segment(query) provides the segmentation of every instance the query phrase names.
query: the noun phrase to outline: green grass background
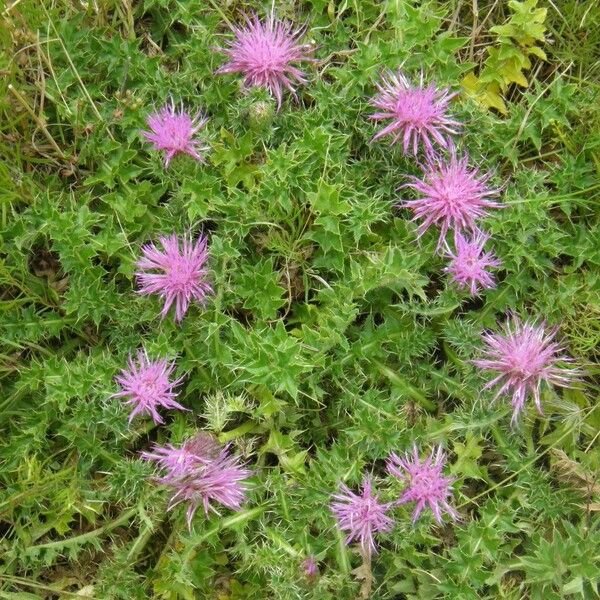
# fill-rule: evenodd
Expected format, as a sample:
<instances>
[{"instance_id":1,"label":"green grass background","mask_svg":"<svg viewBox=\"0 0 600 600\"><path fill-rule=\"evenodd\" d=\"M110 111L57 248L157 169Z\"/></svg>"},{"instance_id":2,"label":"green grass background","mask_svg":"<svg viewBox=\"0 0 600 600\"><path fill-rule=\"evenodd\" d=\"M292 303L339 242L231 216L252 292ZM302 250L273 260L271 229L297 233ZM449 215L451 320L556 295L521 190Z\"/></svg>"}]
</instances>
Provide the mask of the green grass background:
<instances>
[{"instance_id":1,"label":"green grass background","mask_svg":"<svg viewBox=\"0 0 600 600\"><path fill-rule=\"evenodd\" d=\"M383 68L402 68L458 90L465 74L479 72L496 40L490 28L511 18L507 1L277 1L277 14L307 24L318 57L296 104L289 98L278 113L264 91L243 92L236 77L212 75L224 58L215 52L242 11L268 12L270 3L207 0L10 0L0 8L0 222L0 482L0 598L195 599L516 599L597 598L600 580L598 359L600 339L599 229L600 169L600 8L594 0L543 0L546 62L533 57L527 88L511 85L504 95L509 114L501 116L462 94L452 110L466 125L460 144L503 190L504 207L485 222L502 265L498 288L475 300L458 293L446 280L431 231L418 244L407 211L394 208L407 175L419 172L415 162L383 143L371 144L368 99ZM438 526L429 518L410 524L410 506L396 509L397 529L380 537L369 591L360 577L358 553L345 545L328 511L329 495L342 480L355 487L367 471L388 500L400 491L385 477L384 457L415 442L425 448L440 442L448 449L462 524ZM480 332L501 322L509 310L557 323L569 352L587 371L579 389L545 393L543 419L528 409L519 428L510 430L510 404L480 391L486 379L468 362L478 354ZM153 469L137 456L153 442L179 443L199 428L213 431L256 467L252 491L242 513L197 518L188 533L182 509L166 515L167 492L149 481ZM204 311L193 307L181 325L158 320L159 302L135 294L133 272L140 245L161 233L208 232L215 297ZM143 345L152 355L174 357L186 380L180 399L192 412L171 414L165 427L140 418L128 426L126 409L109 395L128 354ZM178 157L168 170L140 136L146 116L171 97L208 112L209 164ZM313 583L303 579L299 565L308 553L317 557L321 574Z\"/></svg>"}]
</instances>

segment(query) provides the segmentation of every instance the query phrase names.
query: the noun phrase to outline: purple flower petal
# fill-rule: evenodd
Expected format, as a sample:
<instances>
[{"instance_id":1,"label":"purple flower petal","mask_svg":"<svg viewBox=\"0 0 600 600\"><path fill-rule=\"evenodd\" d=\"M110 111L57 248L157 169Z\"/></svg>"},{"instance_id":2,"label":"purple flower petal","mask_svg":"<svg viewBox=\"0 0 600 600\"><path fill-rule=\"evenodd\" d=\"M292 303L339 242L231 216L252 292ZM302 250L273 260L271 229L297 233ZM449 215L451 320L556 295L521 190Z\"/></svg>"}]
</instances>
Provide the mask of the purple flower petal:
<instances>
[{"instance_id":1,"label":"purple flower petal","mask_svg":"<svg viewBox=\"0 0 600 600\"><path fill-rule=\"evenodd\" d=\"M438 244L439 250L448 230L452 229L456 232L470 231L476 234L480 232L475 221L487 215L488 208L499 208L500 204L488 198L499 192L487 187L490 174L480 175L478 169L468 167L468 155L458 158L453 151L449 161L445 162L438 158L429 160L424 168L423 179L411 177L411 182L405 186L411 188L421 196L417 199L401 202L400 206L408 208L414 213L414 220L420 220L418 236L422 235L432 225L438 225L441 229Z\"/></svg>"},{"instance_id":2,"label":"purple flower petal","mask_svg":"<svg viewBox=\"0 0 600 600\"><path fill-rule=\"evenodd\" d=\"M346 543L350 543L355 540L359 542L363 552L367 557L376 551L373 533L390 531L394 524L392 519L386 515L392 504L381 503L377 494L372 493L372 484L368 477L363 482L361 495L355 493L342 483L339 493L332 495L334 501L331 505L331 510L337 520L340 530L348 532Z\"/></svg>"},{"instance_id":3,"label":"purple flower petal","mask_svg":"<svg viewBox=\"0 0 600 600\"><path fill-rule=\"evenodd\" d=\"M240 510L245 497L246 489L245 481L252 473L241 464L238 457L230 455L228 447L221 447L215 438L208 434L201 433L186 442L179 448L169 445L164 447L154 446L152 452L141 453L143 458L154 461L168 473L158 479L158 482L171 488L173 492L168 505L168 511L181 503L188 503L186 518L189 528L198 506L202 507L207 516L210 510L217 512L214 504L220 504L233 510Z\"/></svg>"},{"instance_id":4,"label":"purple flower petal","mask_svg":"<svg viewBox=\"0 0 600 600\"><path fill-rule=\"evenodd\" d=\"M538 325L528 321L522 322L518 317L513 316L512 325L510 320L506 322L503 333L494 333L488 332L483 335L483 340L486 345L483 359L472 361L477 367L499 373L486 387L492 387L497 383L502 384L495 397L508 393L513 394L511 399L513 411L511 423L515 424L520 413L523 409L528 395L532 395L537 409L542 414L540 393L541 385L568 387L574 378L579 375L579 370L558 364L571 362L571 359L561 354L563 347L553 340L557 333L556 329L546 332L544 325Z\"/></svg>"},{"instance_id":5,"label":"purple flower petal","mask_svg":"<svg viewBox=\"0 0 600 600\"><path fill-rule=\"evenodd\" d=\"M423 144L427 155L433 155L434 151L432 140L442 148L452 147L451 136L457 133L461 125L447 115L448 104L457 93L450 93L448 89L439 89L432 85L425 87L422 76L418 86L412 86L408 79L400 72L396 73L388 72L377 85L378 93L371 101L371 105L379 111L369 116L374 121L391 121L373 137L373 141L390 135L392 145L401 141L404 154L417 154L419 145Z\"/></svg>"},{"instance_id":6,"label":"purple flower petal","mask_svg":"<svg viewBox=\"0 0 600 600\"><path fill-rule=\"evenodd\" d=\"M151 131L141 131L145 138L152 143L154 149L165 153L165 166L168 166L173 157L181 153L190 155L199 162L204 162L203 153L210 149L194 137L199 130L204 127L208 120L199 113L193 118L181 107L177 111L172 101L157 112L150 115L146 120Z\"/></svg>"},{"instance_id":7,"label":"purple flower petal","mask_svg":"<svg viewBox=\"0 0 600 600\"><path fill-rule=\"evenodd\" d=\"M461 288L468 288L472 295L476 295L479 289L495 288L495 281L493 275L488 272L487 268L500 266L500 262L496 259L492 253L484 252L484 245L490 237L479 231L470 241L458 232L455 237L455 254L448 249L447 255L451 259L450 264L444 270L451 275L453 281Z\"/></svg>"},{"instance_id":8,"label":"purple flower petal","mask_svg":"<svg viewBox=\"0 0 600 600\"><path fill-rule=\"evenodd\" d=\"M136 274L141 294L157 294L164 299L164 305L160 315L164 318L173 304L175 305L175 321L181 321L193 300L201 304L205 302L208 294L212 293L212 288L206 279L208 272L205 266L208 259L207 238L201 235L195 243L188 237L184 237L181 243L177 236L174 234L168 237L160 237L159 240L162 250L152 243L142 247L142 256L137 263L138 270Z\"/></svg>"},{"instance_id":9,"label":"purple flower petal","mask_svg":"<svg viewBox=\"0 0 600 600\"><path fill-rule=\"evenodd\" d=\"M387 466L388 472L406 483L406 487L397 503L401 504L411 502L416 502L413 514L413 523L417 520L426 508L430 509L438 523L442 523L442 513L447 513L453 520L457 520L459 516L455 509L447 501L452 495L452 478L443 476L442 472L445 464L445 455L440 446L432 453L420 461L418 449L414 445L412 454L407 453L403 458L394 453L390 455Z\"/></svg>"},{"instance_id":10,"label":"purple flower petal","mask_svg":"<svg viewBox=\"0 0 600 600\"><path fill-rule=\"evenodd\" d=\"M171 381L171 377L175 369L175 363L170 363L165 359L151 361L145 351L139 350L136 360L129 356L128 363L128 369L123 370L115 379L122 389L111 397L127 397L126 404L132 405L133 409L129 417L129 422L138 414L149 414L157 424L165 422L157 411L158 406L169 409L188 410L175 401L177 394L173 389L182 382L182 378Z\"/></svg>"},{"instance_id":11,"label":"purple flower petal","mask_svg":"<svg viewBox=\"0 0 600 600\"><path fill-rule=\"evenodd\" d=\"M309 56L313 48L308 44L300 44L299 40L305 33L305 27L295 29L290 22L276 20L273 14L262 22L256 14L251 17L247 16L245 26L233 27L234 39L228 42L228 48L219 48L230 60L217 70L217 74L240 73L244 75L244 84L249 87L265 87L275 97L278 109L281 105L284 87L295 96L294 83L306 83L305 74L292 64L312 60Z\"/></svg>"}]
</instances>

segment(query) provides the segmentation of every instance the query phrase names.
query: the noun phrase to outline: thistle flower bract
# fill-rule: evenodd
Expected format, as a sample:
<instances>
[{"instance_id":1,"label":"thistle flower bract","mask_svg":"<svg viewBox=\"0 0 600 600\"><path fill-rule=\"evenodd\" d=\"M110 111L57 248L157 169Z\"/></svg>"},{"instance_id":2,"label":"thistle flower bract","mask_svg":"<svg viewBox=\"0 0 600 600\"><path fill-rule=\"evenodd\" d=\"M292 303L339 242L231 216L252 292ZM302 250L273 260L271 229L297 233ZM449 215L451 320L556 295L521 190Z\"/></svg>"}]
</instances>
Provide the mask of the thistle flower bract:
<instances>
[{"instance_id":1,"label":"thistle flower bract","mask_svg":"<svg viewBox=\"0 0 600 600\"><path fill-rule=\"evenodd\" d=\"M208 294L212 292L212 288L206 279L207 275L206 263L208 258L207 239L202 235L194 242L188 237L184 237L180 245L177 235L163 236L159 238L162 250L152 243L142 246L142 257L136 262L139 270L136 274L141 294L157 294L165 300L161 315L164 319L172 304L175 303L175 320L180 321L188 310L189 304L193 301L203 304Z\"/></svg>"},{"instance_id":2,"label":"thistle flower bract","mask_svg":"<svg viewBox=\"0 0 600 600\"><path fill-rule=\"evenodd\" d=\"M171 409L188 410L175 401L177 394L173 389L182 382L182 378L171 381L171 377L175 370L175 363L169 363L166 359L150 360L146 352L141 349L137 355L137 360L130 356L128 360L128 367L115 377L116 382L121 386L121 390L111 397L128 397L126 404L134 405L129 417L130 423L137 414L149 414L157 424L165 422L158 412L157 407Z\"/></svg>"},{"instance_id":3,"label":"thistle flower bract","mask_svg":"<svg viewBox=\"0 0 600 600\"><path fill-rule=\"evenodd\" d=\"M155 446L152 452L142 453L143 458L154 461L168 472L162 477L158 478L158 482L171 488L173 492L167 510L170 510L181 503L188 503L186 518L189 529L196 510L201 506L207 516L210 510L219 513L213 504L220 504L232 510L239 510L245 498L246 487L244 482L252 473L241 464L238 457L230 455L228 447L220 447L217 441L206 434L200 434L178 449L171 445L164 447Z\"/></svg>"},{"instance_id":4,"label":"thistle flower bract","mask_svg":"<svg viewBox=\"0 0 600 600\"><path fill-rule=\"evenodd\" d=\"M421 220L418 230L419 238L432 225L437 225L441 229L438 246L440 248L448 230L452 229L459 233L469 229L473 234L479 231L476 221L486 215L489 208L498 208L500 204L488 198L500 192L488 187L489 174L480 175L477 168L468 168L468 155L458 158L453 151L448 162L438 158L430 159L423 169L423 179L410 176L411 182L401 187L408 187L420 194L420 198L403 202L399 205L408 208L414 213L414 220Z\"/></svg>"},{"instance_id":5,"label":"thistle flower bract","mask_svg":"<svg viewBox=\"0 0 600 600\"><path fill-rule=\"evenodd\" d=\"M147 121L150 131L141 131L145 138L152 143L154 149L165 153L165 166L168 166L173 157L181 153L188 154L200 162L204 162L203 152L207 151L208 147L194 137L197 132L204 127L208 120L199 113L193 117L188 114L182 106L177 110L172 100L160 110L148 116Z\"/></svg>"},{"instance_id":6,"label":"thistle flower bract","mask_svg":"<svg viewBox=\"0 0 600 600\"><path fill-rule=\"evenodd\" d=\"M348 532L346 543L350 543L355 540L359 542L364 556L369 558L372 552L376 552L376 546L374 540L374 533L391 531L394 521L386 515L392 504L387 503L381 503L377 494L372 493L372 486L370 478L365 478L362 485L361 495L353 493L346 485L341 484L339 493L332 495L334 501L331 505L331 511L337 520L340 530Z\"/></svg>"},{"instance_id":7,"label":"thistle flower bract","mask_svg":"<svg viewBox=\"0 0 600 600\"><path fill-rule=\"evenodd\" d=\"M563 347L558 343L553 341L557 333L557 327L547 332L543 323L538 325L527 321L523 322L515 315L506 322L503 333L486 332L482 337L485 344L485 358L473 361L477 367L498 373L483 389L488 389L500 383L495 399L504 394L510 394L513 411L511 422L513 426L524 407L527 396L531 394L538 412L543 415L540 395L542 383L567 387L579 373L577 369L569 368L559 363L569 363L572 359L561 354Z\"/></svg>"},{"instance_id":8,"label":"thistle flower bract","mask_svg":"<svg viewBox=\"0 0 600 600\"><path fill-rule=\"evenodd\" d=\"M490 237L479 231L470 241L458 232L455 237L455 254L448 247L447 254L450 259L450 264L444 270L451 275L453 281L461 288L468 288L473 296L477 293L479 288L485 289L495 287L495 281L493 275L486 270L491 267L499 267L500 263L491 252L484 252L484 245Z\"/></svg>"},{"instance_id":9,"label":"thistle flower bract","mask_svg":"<svg viewBox=\"0 0 600 600\"><path fill-rule=\"evenodd\" d=\"M276 98L278 109L281 105L284 87L295 96L294 84L298 83L305 84L306 80L304 73L293 64L312 59L308 56L312 50L310 44L300 44L299 40L305 34L305 26L295 29L291 23L278 20L272 13L262 22L257 15L245 16L245 26L231 28L236 38L228 43L228 48L218 48L228 56L229 61L217 70L217 74L234 73L243 73L245 86L265 87Z\"/></svg>"},{"instance_id":10,"label":"thistle flower bract","mask_svg":"<svg viewBox=\"0 0 600 600\"><path fill-rule=\"evenodd\" d=\"M442 475L442 471L445 464L445 456L440 446L429 455L421 461L417 447L414 446L412 454L408 453L402 458L393 452L389 458L387 468L389 473L405 482L406 487L397 503L415 502L416 504L413 514L413 523L417 520L425 508L429 507L438 523L442 523L442 513L446 513L454 520L459 518L458 512L448 503L448 498L452 496L451 484L453 479Z\"/></svg>"},{"instance_id":11,"label":"thistle flower bract","mask_svg":"<svg viewBox=\"0 0 600 600\"><path fill-rule=\"evenodd\" d=\"M461 124L448 116L448 104L457 93L450 93L448 89L439 89L434 85L425 86L422 73L418 86L412 86L409 80L400 72L395 74L389 71L377 85L378 93L371 101L371 105L380 111L369 116L374 121L392 121L373 137L373 141L388 135L392 137L391 145L401 141L404 154L417 154L420 143L424 146L426 153L430 155L434 153L434 143L444 148L448 148L452 145L450 136L456 133Z\"/></svg>"}]
</instances>

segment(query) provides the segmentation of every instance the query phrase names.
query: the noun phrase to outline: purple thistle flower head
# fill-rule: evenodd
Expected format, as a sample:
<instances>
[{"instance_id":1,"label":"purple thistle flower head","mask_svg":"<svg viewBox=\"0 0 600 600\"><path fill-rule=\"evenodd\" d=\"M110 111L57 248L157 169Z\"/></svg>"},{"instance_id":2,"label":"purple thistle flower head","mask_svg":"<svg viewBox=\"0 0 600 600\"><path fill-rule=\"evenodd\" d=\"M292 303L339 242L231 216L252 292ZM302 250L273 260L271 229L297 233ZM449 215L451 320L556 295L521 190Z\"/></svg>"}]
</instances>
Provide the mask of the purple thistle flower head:
<instances>
[{"instance_id":1,"label":"purple thistle flower head","mask_svg":"<svg viewBox=\"0 0 600 600\"><path fill-rule=\"evenodd\" d=\"M387 468L389 473L405 482L406 487L397 503L401 504L411 502L416 503L412 519L414 524L425 509L429 507L438 523L442 523L442 513L446 513L454 520L460 519L458 513L448 502L448 498L452 496L452 478L443 476L442 472L445 464L445 455L439 446L421 462L416 444L413 449L412 455L408 453L402 458L393 452L388 461Z\"/></svg>"},{"instance_id":2,"label":"purple thistle flower head","mask_svg":"<svg viewBox=\"0 0 600 600\"><path fill-rule=\"evenodd\" d=\"M173 389L182 382L183 377L172 381L171 377L175 369L175 363L169 363L166 359L150 360L146 352L140 349L137 355L137 361L130 356L128 360L128 367L115 377L116 382L120 385L121 390L110 397L128 397L126 404L134 405L129 417L129 423L138 414L149 414L156 423L165 423L157 410L158 406L168 409L188 410L175 401L177 394Z\"/></svg>"},{"instance_id":3,"label":"purple thistle flower head","mask_svg":"<svg viewBox=\"0 0 600 600\"><path fill-rule=\"evenodd\" d=\"M302 563L302 569L305 575L309 580L315 578L319 575L319 571L317 563L315 557L311 555L305 558Z\"/></svg>"},{"instance_id":4,"label":"purple thistle flower head","mask_svg":"<svg viewBox=\"0 0 600 600\"><path fill-rule=\"evenodd\" d=\"M542 384L566 387L579 375L579 370L559 364L573 361L562 353L563 347L553 340L558 332L557 327L547 332L543 323L539 325L528 321L523 322L514 314L511 321L507 320L503 333L486 332L482 337L486 346L484 353L485 358L472 361L477 367L498 373L483 389L487 389L500 384L494 399L504 394L510 394L513 411L511 423L514 426L524 406L527 396L531 394L538 412L543 415L540 392Z\"/></svg>"},{"instance_id":5,"label":"purple thistle flower head","mask_svg":"<svg viewBox=\"0 0 600 600\"><path fill-rule=\"evenodd\" d=\"M200 162L204 162L203 153L209 150L208 146L204 145L195 137L196 133L206 125L208 119L199 113L192 117L186 112L182 106L177 110L172 100L160 110L148 116L147 121L150 131L142 131L142 135L152 144L155 150L165 152L165 166L168 166L173 157L181 153L188 154Z\"/></svg>"},{"instance_id":6,"label":"purple thistle flower head","mask_svg":"<svg viewBox=\"0 0 600 600\"><path fill-rule=\"evenodd\" d=\"M162 484L172 488L173 492L167 510L171 510L179 504L185 502L189 504L186 514L186 519L190 530L192 520L198 507L202 506L206 516L210 510L219 513L213 504L220 504L232 510L240 510L245 497L246 489L245 480L251 475L251 471L243 466L238 457L230 455L228 446L220 447L217 441L206 434L201 434L178 449L170 445L163 447L154 446L153 452L143 453L142 458L156 461L160 467L167 470L166 474L157 480Z\"/></svg>"},{"instance_id":7,"label":"purple thistle flower head","mask_svg":"<svg viewBox=\"0 0 600 600\"><path fill-rule=\"evenodd\" d=\"M217 74L236 73L243 73L245 86L264 87L276 98L278 109L281 105L284 87L296 96L293 84L307 82L304 73L293 64L312 60L309 55L313 48L308 44L300 44L299 40L305 35L306 27L295 28L290 22L278 20L272 13L262 22L257 15L245 16L246 25L232 28L235 38L228 43L228 48L219 48L230 60L217 70Z\"/></svg>"},{"instance_id":8,"label":"purple thistle flower head","mask_svg":"<svg viewBox=\"0 0 600 600\"><path fill-rule=\"evenodd\" d=\"M391 145L402 141L403 153L417 155L419 144L423 144L426 154L434 155L434 143L443 148L450 148L452 144L450 136L458 132L461 124L447 116L449 101L458 93L450 93L448 89L439 89L434 85L424 86L423 74L421 74L419 86L412 86L409 80L399 71L396 75L389 71L377 85L378 93L370 102L379 111L369 116L373 120L391 122L373 137L373 141L388 135L392 136Z\"/></svg>"},{"instance_id":9,"label":"purple thistle flower head","mask_svg":"<svg viewBox=\"0 0 600 600\"><path fill-rule=\"evenodd\" d=\"M490 237L482 232L477 232L471 240L467 239L460 233L455 234L455 254L448 247L447 254L450 259L450 264L443 270L451 275L453 281L461 288L469 288L471 294L476 295L479 288L486 289L495 287L495 279L486 269L500 266L500 261L496 259L491 252L484 252L484 245Z\"/></svg>"},{"instance_id":10,"label":"purple thistle flower head","mask_svg":"<svg viewBox=\"0 0 600 600\"><path fill-rule=\"evenodd\" d=\"M469 155L458 158L455 152L451 152L450 160L444 161L439 158L430 158L423 170L423 179L411 177L411 183L401 186L412 188L422 197L414 200L404 201L399 205L409 208L414 214L413 220L422 220L417 232L420 238L430 226L437 225L441 229L438 245L439 250L449 228L462 233L466 229L476 234L479 230L475 221L487 215L487 209L500 207L499 203L488 198L500 192L487 186L491 174L480 175L479 170L468 166Z\"/></svg>"},{"instance_id":11,"label":"purple thistle flower head","mask_svg":"<svg viewBox=\"0 0 600 600\"><path fill-rule=\"evenodd\" d=\"M372 493L372 484L370 478L365 478L362 485L362 490L360 494L355 494L345 485L341 483L339 493L331 495L334 500L330 508L338 523L339 529L348 533L345 543L349 544L356 539L359 543L363 554L367 559L377 549L374 540L374 533L390 531L393 527L393 520L386 514L393 504L380 502L378 494Z\"/></svg>"},{"instance_id":12,"label":"purple thistle flower head","mask_svg":"<svg viewBox=\"0 0 600 600\"><path fill-rule=\"evenodd\" d=\"M150 460L154 461L163 469L168 470L168 477L177 477L182 476L194 469L194 468L218 457L221 451L221 447L214 436L200 431L195 437L188 440L180 447L176 447L171 444L164 446L154 445L151 452L142 452L141 457L146 460Z\"/></svg>"},{"instance_id":13,"label":"purple thistle flower head","mask_svg":"<svg viewBox=\"0 0 600 600\"><path fill-rule=\"evenodd\" d=\"M184 237L181 243L175 233L167 237L162 235L159 240L162 250L152 243L142 246L142 257L138 260L136 276L140 287L139 294L158 294L164 301L161 317L165 317L173 303L175 303L175 321L180 322L192 301L202 304L206 301L207 295L213 291L207 280L207 272L206 264L208 257L207 238L201 234L195 244L188 235Z\"/></svg>"}]
</instances>

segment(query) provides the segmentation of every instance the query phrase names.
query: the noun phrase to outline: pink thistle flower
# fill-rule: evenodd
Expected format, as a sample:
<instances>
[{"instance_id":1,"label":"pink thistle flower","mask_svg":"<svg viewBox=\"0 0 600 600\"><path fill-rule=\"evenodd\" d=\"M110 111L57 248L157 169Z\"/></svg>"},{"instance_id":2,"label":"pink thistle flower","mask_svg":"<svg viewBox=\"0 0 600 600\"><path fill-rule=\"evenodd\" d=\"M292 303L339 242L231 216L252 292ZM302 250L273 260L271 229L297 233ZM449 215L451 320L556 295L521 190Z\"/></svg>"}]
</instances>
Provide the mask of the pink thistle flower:
<instances>
[{"instance_id":1,"label":"pink thistle flower","mask_svg":"<svg viewBox=\"0 0 600 600\"><path fill-rule=\"evenodd\" d=\"M236 38L228 43L228 48L218 48L228 56L229 61L217 70L217 74L243 73L245 86L266 87L277 100L277 108L281 107L283 90L286 87L296 98L294 83L306 84L305 74L292 64L312 60L309 55L313 48L308 44L300 44L299 40L306 33L306 27L294 28L290 22L276 20L272 12L264 22L256 14L251 17L245 15L245 26L231 28Z\"/></svg>"},{"instance_id":2,"label":"pink thistle flower","mask_svg":"<svg viewBox=\"0 0 600 600\"><path fill-rule=\"evenodd\" d=\"M311 555L304 559L302 563L302 568L305 575L309 580L315 578L319 575L319 571L317 563L314 556Z\"/></svg>"},{"instance_id":3,"label":"pink thistle flower","mask_svg":"<svg viewBox=\"0 0 600 600\"><path fill-rule=\"evenodd\" d=\"M484 246L490 236L478 231L470 241L458 232L455 237L455 251L454 255L448 247L447 250L448 256L451 260L449 266L443 270L450 274L454 282L461 288L469 288L472 295L477 294L478 288L487 289L495 287L495 278L485 269L500 266L500 261L496 259L492 253L484 251Z\"/></svg>"},{"instance_id":4,"label":"pink thistle flower","mask_svg":"<svg viewBox=\"0 0 600 600\"><path fill-rule=\"evenodd\" d=\"M147 121L150 131L142 131L142 135L152 144L155 150L165 151L165 166L168 166L173 157L181 153L188 154L200 162L204 162L203 153L210 149L193 136L206 125L208 119L199 112L193 118L184 110L183 105L177 111L172 100L170 104L166 104L162 109L148 116Z\"/></svg>"},{"instance_id":5,"label":"pink thistle flower","mask_svg":"<svg viewBox=\"0 0 600 600\"><path fill-rule=\"evenodd\" d=\"M543 324L537 325L531 322L523 322L513 314L512 323L508 320L505 325L503 333L486 332L483 336L483 340L486 345L485 358L472 361L477 367L497 372L499 374L483 388L488 389L501 383L494 399L510 392L513 411L511 423L514 426L524 406L527 396L531 394L538 412L543 415L540 392L542 384L566 387L580 374L577 369L561 366L560 363L568 363L573 360L561 354L563 347L554 340L559 329L554 328L547 333Z\"/></svg>"},{"instance_id":6,"label":"pink thistle flower","mask_svg":"<svg viewBox=\"0 0 600 600\"><path fill-rule=\"evenodd\" d=\"M454 479L441 475L445 464L445 455L440 446L421 462L418 450L415 444L412 455L408 453L402 458L393 452L388 460L387 469L389 473L405 482L407 486L397 503L401 504L411 502L416 502L412 519L414 524L425 508L429 507L438 523L442 523L442 513L446 513L454 520L460 519L458 513L448 502L448 498L452 496L452 490L451 485Z\"/></svg>"},{"instance_id":7,"label":"pink thistle flower","mask_svg":"<svg viewBox=\"0 0 600 600\"><path fill-rule=\"evenodd\" d=\"M426 167L423 168L423 179L410 177L412 182L403 186L412 188L422 196L417 199L402 202L400 206L408 207L414 214L413 220L423 220L418 229L418 238L432 225L439 225L441 229L438 246L440 248L448 230L453 229L457 232L468 230L475 233L479 231L475 221L487 215L487 209L500 207L500 203L487 199L491 196L497 194L500 190L488 188L487 184L491 176L490 174L480 175L477 168L469 169L467 154L459 159L453 151L448 162L443 162L438 158L430 158Z\"/></svg>"},{"instance_id":8,"label":"pink thistle flower","mask_svg":"<svg viewBox=\"0 0 600 600\"><path fill-rule=\"evenodd\" d=\"M176 447L171 444L164 446L154 445L151 452L142 452L141 457L146 460L150 460L154 461L163 469L169 471L168 476L173 477L182 476L194 469L194 467L204 464L206 461L215 459L219 456L221 448L214 436L201 432L194 437L188 440L180 447Z\"/></svg>"},{"instance_id":9,"label":"pink thistle flower","mask_svg":"<svg viewBox=\"0 0 600 600\"><path fill-rule=\"evenodd\" d=\"M194 300L202 305L205 301L208 294L212 292L212 287L206 280L207 274L206 263L208 259L207 238L202 234L194 244L189 236L184 237L180 248L180 243L176 233L169 236L161 236L159 240L162 250L152 243L142 246L142 256L137 263L138 271L136 275L140 287L139 294L158 294L164 301L161 317L165 317L173 303L175 303L175 321L181 321L188 309L190 303Z\"/></svg>"},{"instance_id":10,"label":"pink thistle flower","mask_svg":"<svg viewBox=\"0 0 600 600\"><path fill-rule=\"evenodd\" d=\"M402 140L403 154L417 154L419 143L422 143L428 156L434 153L433 142L444 148L450 148L452 143L449 136L457 133L460 123L450 118L447 113L449 102L458 93L450 93L448 89L439 89L434 85L424 86L423 74L421 74L419 86L412 86L409 80L399 71L396 75L390 71L383 77L382 82L377 84L378 93L371 101L371 105L380 111L370 115L371 120L382 121L388 120L392 121L373 137L373 141L388 135L392 136L392 145Z\"/></svg>"},{"instance_id":11,"label":"pink thistle flower","mask_svg":"<svg viewBox=\"0 0 600 600\"><path fill-rule=\"evenodd\" d=\"M392 503L380 503L378 494L372 493L372 486L370 478L365 478L362 485L362 491L360 495L354 493L344 484L340 484L340 492L331 496L334 500L331 505L331 511L337 520L340 530L349 532L345 542L349 545L354 539L359 541L364 557L369 558L372 552L376 552L376 546L374 540L374 533L390 531L393 527L393 520L385 514L391 507Z\"/></svg>"},{"instance_id":12,"label":"pink thistle flower","mask_svg":"<svg viewBox=\"0 0 600 600\"><path fill-rule=\"evenodd\" d=\"M130 356L128 360L128 369L123 370L115 379L122 389L110 397L129 397L126 403L135 406L129 416L130 423L137 414L149 414L156 423L165 423L157 410L158 406L169 409L188 410L175 401L178 394L172 390L181 383L183 378L171 381L171 377L176 368L174 363L170 363L165 359L151 361L145 351L140 350L137 355L137 362Z\"/></svg>"},{"instance_id":13,"label":"pink thistle flower","mask_svg":"<svg viewBox=\"0 0 600 600\"><path fill-rule=\"evenodd\" d=\"M213 504L217 503L233 510L240 510L247 490L245 482L252 472L241 464L238 457L230 455L228 446L221 448L216 440L209 441L207 434L201 435L191 440L178 449L170 445L163 448L155 446L153 452L142 454L143 458L156 461L160 467L167 469L167 474L157 480L174 490L166 510L170 510L184 501L189 504L186 514L187 525L190 529L194 515L200 505L207 516L210 510L219 514Z\"/></svg>"}]
</instances>

